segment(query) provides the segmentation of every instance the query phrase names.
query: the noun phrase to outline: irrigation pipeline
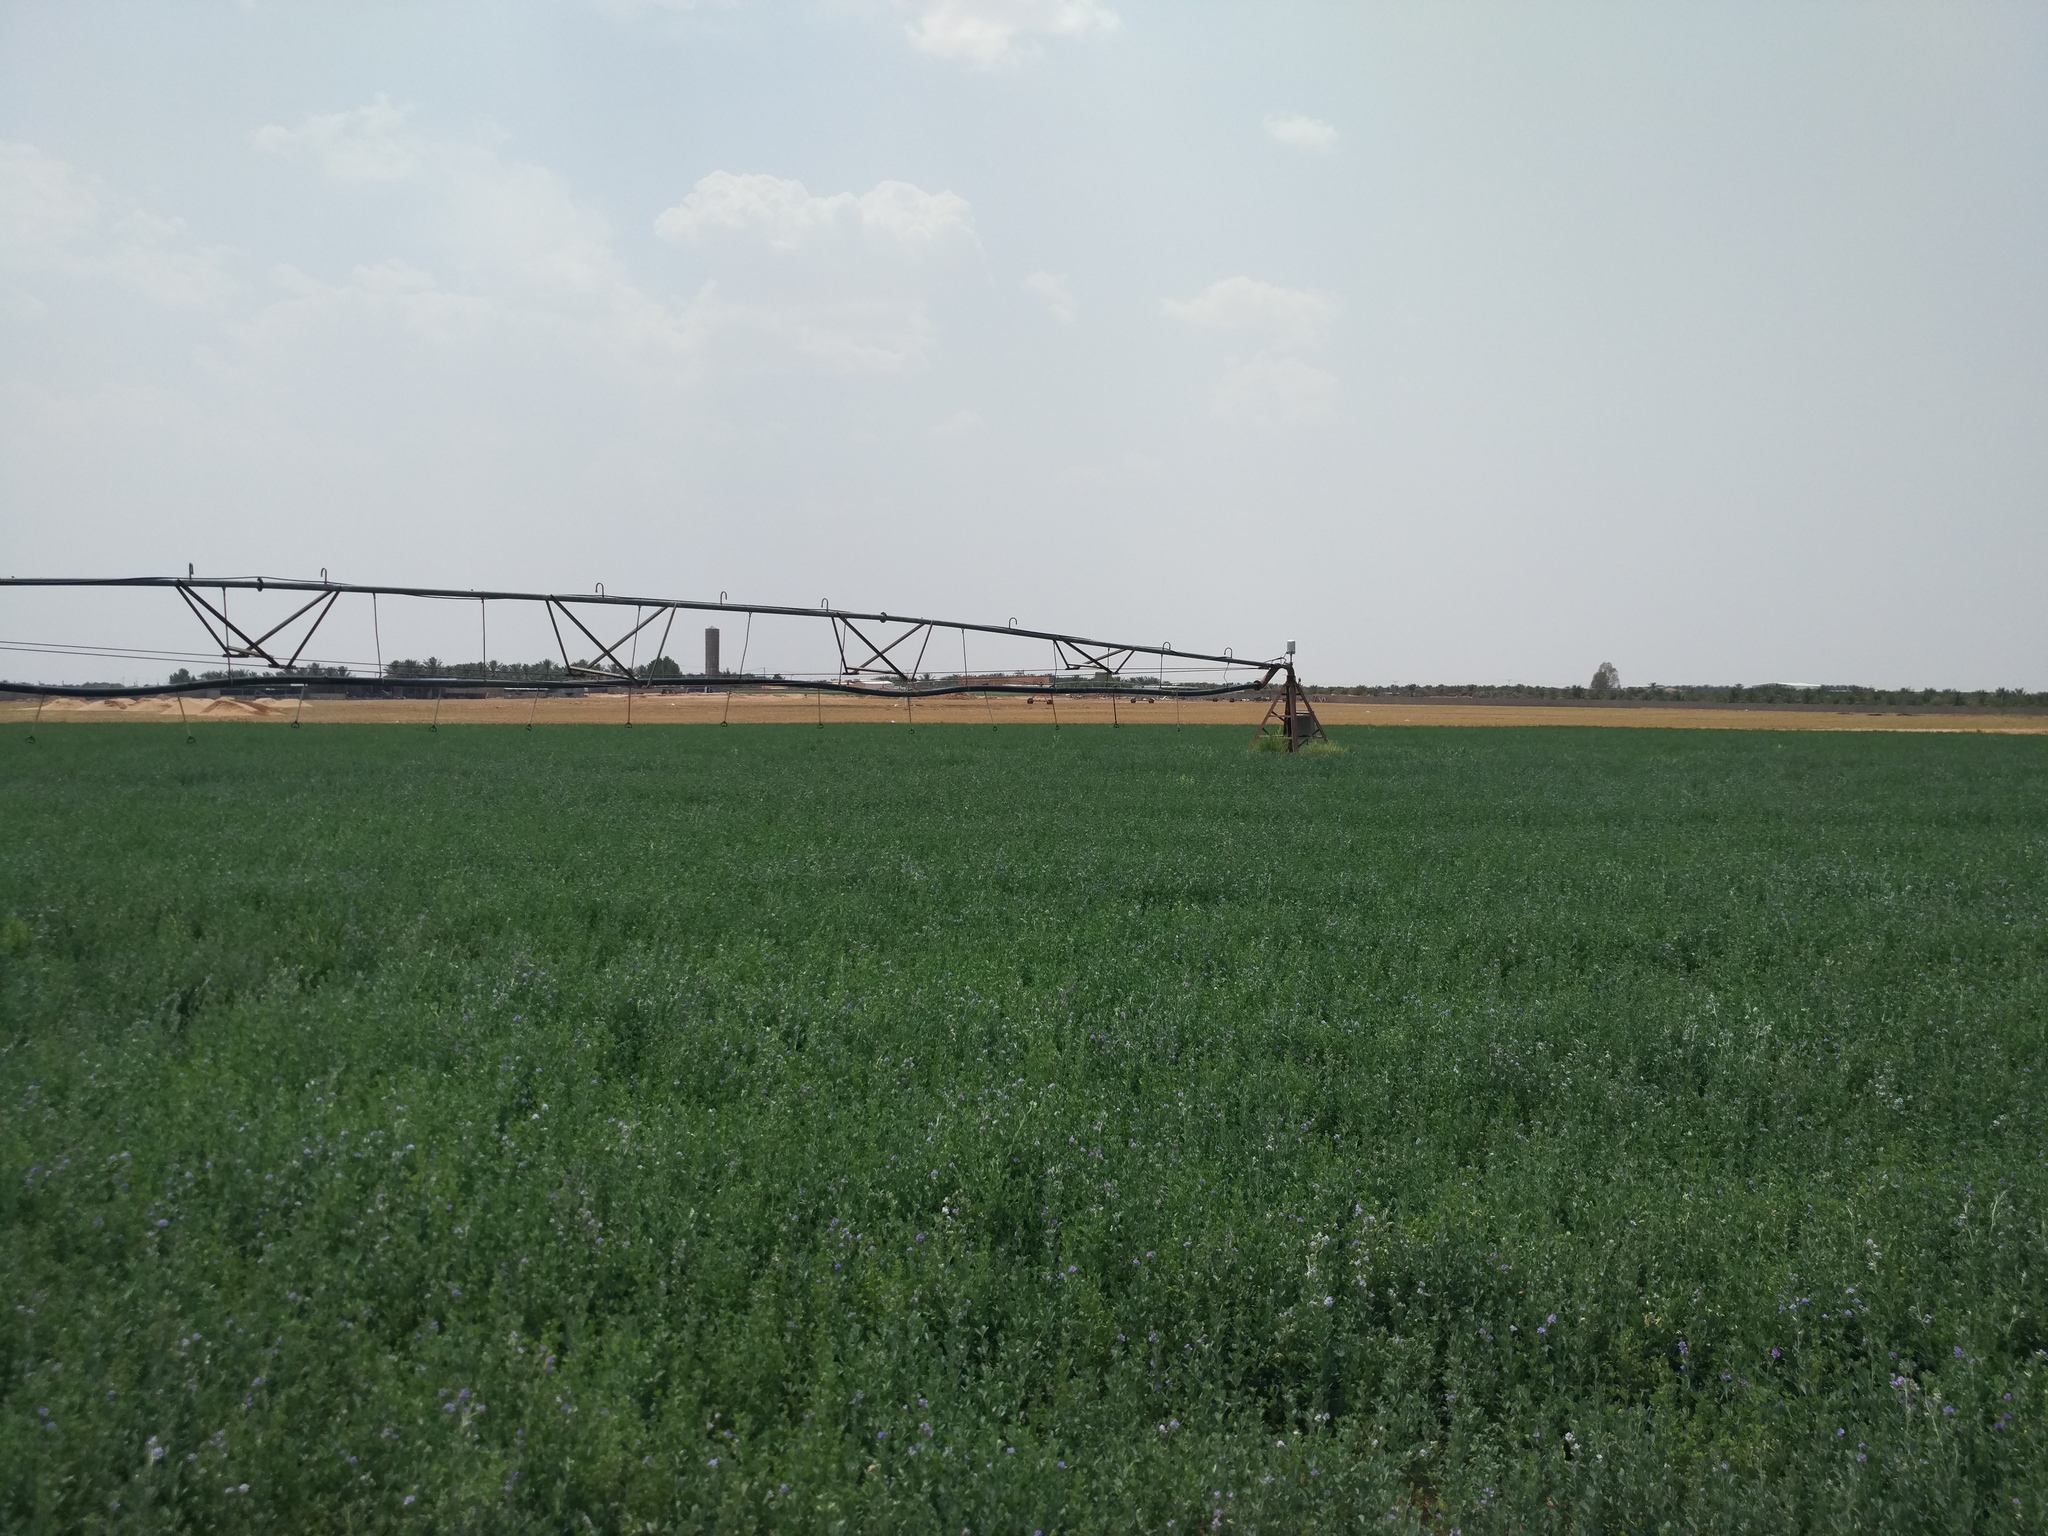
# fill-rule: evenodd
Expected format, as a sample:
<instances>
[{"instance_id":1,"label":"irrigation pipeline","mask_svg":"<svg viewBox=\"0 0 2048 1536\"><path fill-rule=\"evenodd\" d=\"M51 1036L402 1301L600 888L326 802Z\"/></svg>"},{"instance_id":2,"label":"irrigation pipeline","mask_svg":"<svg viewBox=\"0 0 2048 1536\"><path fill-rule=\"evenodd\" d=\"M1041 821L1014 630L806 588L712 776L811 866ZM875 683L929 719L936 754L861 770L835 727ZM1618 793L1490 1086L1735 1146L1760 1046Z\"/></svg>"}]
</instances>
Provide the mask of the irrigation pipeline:
<instances>
[{"instance_id":1,"label":"irrigation pipeline","mask_svg":"<svg viewBox=\"0 0 2048 1536\"><path fill-rule=\"evenodd\" d=\"M140 698L199 693L236 695L361 692L401 694L453 690L452 697L486 688L516 693L612 691L630 689L647 692L740 690L807 694L818 692L893 699L973 695L1057 696L1130 699L1136 697L1185 698L1232 697L1267 689L1287 669L1277 663L1272 673L1240 683L1187 685L1079 681L1039 683L970 682L952 681L897 687L851 684L835 680L732 673L639 677L582 675L568 678L490 678L439 676L369 677L286 673L274 676L256 674L161 685L65 685L0 682L0 695L64 698Z\"/></svg>"},{"instance_id":2,"label":"irrigation pipeline","mask_svg":"<svg viewBox=\"0 0 2048 1536\"><path fill-rule=\"evenodd\" d=\"M82 685L0 684L0 691L72 698L150 697L205 692L262 693L306 690L390 693L487 687L551 693L598 688L820 692L859 696L914 699L969 694L1200 698L1255 694L1283 679L1288 693L1298 691L1291 656L1257 659L1103 640L1063 632L881 612L641 596L387 586L270 577L189 577L74 578L0 577L3 588L160 589L175 591L206 630L222 661L260 663L267 671L158 685ZM570 664L564 641L563 677L489 676L460 676L336 675L297 668L307 645L341 596L541 604L553 623L566 617L611 666ZM718 672L647 677L614 654L657 617L681 610L830 622L843 669L836 678ZM1014 682L1015 673L949 679L920 678L918 659L905 666L892 655L913 636L941 630L1050 642L1058 665L1040 681ZM229 620L224 595L232 590L308 594L310 599L282 623L254 637ZM591 607L636 609L634 627L608 647L572 610ZM1169 660L1245 671L1243 681L1216 683L1170 683L1163 680ZM1139 656L1160 660L1160 680L1120 675ZM278 660L299 620L307 620L289 660ZM901 626L896 637L868 635L861 624ZM1061 680L1059 670L1095 675ZM86 647L54 647L77 655ZM218 608L205 594L222 594Z\"/></svg>"}]
</instances>

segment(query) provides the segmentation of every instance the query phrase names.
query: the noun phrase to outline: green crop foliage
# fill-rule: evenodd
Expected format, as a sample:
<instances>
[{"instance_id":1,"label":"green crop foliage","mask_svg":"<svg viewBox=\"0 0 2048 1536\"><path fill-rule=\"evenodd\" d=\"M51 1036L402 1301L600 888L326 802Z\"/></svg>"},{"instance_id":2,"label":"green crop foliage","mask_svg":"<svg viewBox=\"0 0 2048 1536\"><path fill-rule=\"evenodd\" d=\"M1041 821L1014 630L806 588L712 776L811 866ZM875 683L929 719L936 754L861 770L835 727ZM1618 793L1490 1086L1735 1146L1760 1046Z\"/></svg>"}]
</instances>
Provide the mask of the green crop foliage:
<instances>
[{"instance_id":1,"label":"green crop foliage","mask_svg":"<svg viewBox=\"0 0 2048 1536\"><path fill-rule=\"evenodd\" d=\"M35 747L10 738L0 779L0 1524L11 1530L1529 1531L2042 1529L2048 1522L2048 1123L2048 743L2018 738L1623 731L1339 730L1344 755L1249 755L1236 729L223 727L45 726Z\"/></svg>"}]
</instances>

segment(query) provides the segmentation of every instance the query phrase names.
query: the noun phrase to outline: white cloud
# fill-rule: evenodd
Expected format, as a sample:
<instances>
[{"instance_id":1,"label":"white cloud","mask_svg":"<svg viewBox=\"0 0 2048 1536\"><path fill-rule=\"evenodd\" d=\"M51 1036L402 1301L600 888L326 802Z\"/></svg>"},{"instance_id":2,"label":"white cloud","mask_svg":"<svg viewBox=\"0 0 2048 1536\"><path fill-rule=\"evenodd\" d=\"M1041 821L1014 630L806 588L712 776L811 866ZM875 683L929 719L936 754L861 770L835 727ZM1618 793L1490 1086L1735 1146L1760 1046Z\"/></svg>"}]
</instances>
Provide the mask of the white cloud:
<instances>
[{"instance_id":1,"label":"white cloud","mask_svg":"<svg viewBox=\"0 0 2048 1536\"><path fill-rule=\"evenodd\" d=\"M1240 276L1217 281L1188 301L1164 300L1162 309L1170 317L1203 328L1263 332L1279 344L1300 347L1318 345L1325 326L1337 316L1336 302L1314 291L1290 289Z\"/></svg>"},{"instance_id":2,"label":"white cloud","mask_svg":"<svg viewBox=\"0 0 2048 1536\"><path fill-rule=\"evenodd\" d=\"M1031 273L1023 280L1022 287L1042 302L1051 316L1062 325L1072 325L1079 311L1065 275L1044 271Z\"/></svg>"},{"instance_id":3,"label":"white cloud","mask_svg":"<svg viewBox=\"0 0 2048 1536\"><path fill-rule=\"evenodd\" d=\"M1039 37L1081 37L1112 33L1122 25L1119 15L1098 0L899 0L899 5L915 10L915 18L907 30L911 43L923 53L985 69L1017 64L1040 56Z\"/></svg>"},{"instance_id":4,"label":"white cloud","mask_svg":"<svg viewBox=\"0 0 2048 1536\"><path fill-rule=\"evenodd\" d=\"M232 288L176 221L128 212L97 183L31 147L0 144L0 325L64 315L57 294L16 280L29 274L81 274L187 300L218 287L234 307L156 356L177 382L154 391L29 387L30 406L0 411L0 463L14 484L40 474L75 498L105 466L157 466L142 495L124 481L103 501L209 507L274 498L282 485L302 485L337 529L357 525L348 501L381 502L388 532L408 531L397 508L430 509L421 526L464 515L493 527L504 505L575 507L596 485L632 484L667 507L702 458L682 449L736 432L798 432L837 395L886 418L890 399L904 401L903 429L929 453L951 460L982 428L949 397L921 395L913 380L940 356L937 305L955 295L986 301L971 209L962 197L895 181L819 198L769 178L714 180L669 223L687 253L654 252L637 273L612 222L567 179L485 142L433 133L382 98L253 137L317 198L346 208L346 256L318 237L265 250L268 280ZM888 391L788 381L904 379Z\"/></svg>"},{"instance_id":5,"label":"white cloud","mask_svg":"<svg viewBox=\"0 0 2048 1536\"><path fill-rule=\"evenodd\" d=\"M61 264L75 243L92 232L99 219L99 201L68 165L25 143L0 143L0 250L11 262L44 270Z\"/></svg>"},{"instance_id":6,"label":"white cloud","mask_svg":"<svg viewBox=\"0 0 2048 1536\"><path fill-rule=\"evenodd\" d=\"M380 97L360 109L311 117L300 129L262 131L261 148L312 157L331 177L399 183L433 249L427 261L395 260L356 268L340 283L286 273L280 280L290 293L258 327L272 338L379 326L417 346L562 347L692 379L794 370L849 374L897 374L923 367L931 353L933 330L920 287L926 254L978 250L969 204L955 194L887 180L864 192L814 196L797 180L715 171L653 222L660 238L701 253L708 269L689 299L668 300L646 291L626 271L606 221L543 167L508 160L486 145L428 140L410 131L406 112Z\"/></svg>"},{"instance_id":7,"label":"white cloud","mask_svg":"<svg viewBox=\"0 0 2048 1536\"><path fill-rule=\"evenodd\" d=\"M964 408L955 411L934 425L931 430L934 436L951 437L966 436L977 432L985 426L984 418L974 411Z\"/></svg>"},{"instance_id":8,"label":"white cloud","mask_svg":"<svg viewBox=\"0 0 2048 1536\"><path fill-rule=\"evenodd\" d=\"M968 202L951 192L926 193L911 183L885 180L857 200L865 229L892 239L908 250L921 250L949 241L962 239L978 246Z\"/></svg>"},{"instance_id":9,"label":"white cloud","mask_svg":"<svg viewBox=\"0 0 2048 1536\"><path fill-rule=\"evenodd\" d=\"M110 276L163 305L176 308L210 307L225 298L231 284L224 266L229 253L225 247L202 247L191 241L184 221L135 210L113 222L100 264Z\"/></svg>"},{"instance_id":10,"label":"white cloud","mask_svg":"<svg viewBox=\"0 0 2048 1536\"><path fill-rule=\"evenodd\" d=\"M904 181L883 181L867 192L814 195L798 180L718 171L703 177L682 201L659 214L654 229L664 241L699 253L713 277L697 301L715 352L723 368L741 371L790 366L851 373L899 373L924 367L934 335L926 304L927 286L946 270L945 257L979 253L970 204L951 191L930 192Z\"/></svg>"},{"instance_id":11,"label":"white cloud","mask_svg":"<svg viewBox=\"0 0 2048 1536\"><path fill-rule=\"evenodd\" d=\"M380 95L358 109L313 115L295 128L267 127L250 136L260 150L307 161L330 179L378 185L381 216L405 252L355 266L339 279L285 265L272 268L273 300L236 329L216 366L251 381L274 380L279 391L317 393L313 378L324 370L338 380L386 379L393 402L403 391L487 395L517 379L546 375L686 383L701 376L704 318L695 304L664 299L635 282L615 248L609 224L547 168L506 158L490 145L426 137L412 128L410 111ZM349 385L368 411L374 389Z\"/></svg>"},{"instance_id":12,"label":"white cloud","mask_svg":"<svg viewBox=\"0 0 2048 1536\"><path fill-rule=\"evenodd\" d=\"M925 304L913 293L865 291L857 285L825 290L758 285L750 292L713 281L704 286L690 308L709 364L725 375L810 371L848 375L890 375L919 371L927 365L933 342L933 327Z\"/></svg>"},{"instance_id":13,"label":"white cloud","mask_svg":"<svg viewBox=\"0 0 2048 1536\"><path fill-rule=\"evenodd\" d=\"M1218 416L1265 425L1278 425L1310 422L1326 418L1334 409L1339 383L1336 376L1297 357L1261 351L1248 359L1232 359L1212 389L1212 406Z\"/></svg>"},{"instance_id":14,"label":"white cloud","mask_svg":"<svg viewBox=\"0 0 2048 1536\"><path fill-rule=\"evenodd\" d=\"M411 111L380 95L359 108L311 116L297 128L264 127L250 137L265 152L311 158L330 178L388 185L392 215L411 225L410 239L431 250L431 267L397 256L354 268L345 282L329 283L281 267L274 275L299 303L350 306L369 303L435 326L450 315L463 315L467 325L540 323L577 330L589 341L634 347L649 343L674 354L687 351L694 328L686 310L646 293L633 281L616 251L608 223L544 167L505 158L489 145L424 137L410 128Z\"/></svg>"},{"instance_id":15,"label":"white cloud","mask_svg":"<svg viewBox=\"0 0 2048 1536\"><path fill-rule=\"evenodd\" d=\"M1334 149L1339 139L1339 132L1332 124L1297 113L1271 113L1263 119L1264 132L1274 141L1295 150L1313 153L1328 153Z\"/></svg>"},{"instance_id":16,"label":"white cloud","mask_svg":"<svg viewBox=\"0 0 2048 1536\"><path fill-rule=\"evenodd\" d=\"M1188 301L1163 301L1168 316L1202 328L1246 334L1264 343L1249 357L1231 358L1212 388L1211 404L1217 416L1267 425L1313 421L1328 415L1334 407L1339 383L1337 377L1294 354L1319 346L1340 308L1331 298L1312 291L1290 289L1240 276L1217 281Z\"/></svg>"},{"instance_id":17,"label":"white cloud","mask_svg":"<svg viewBox=\"0 0 2048 1536\"><path fill-rule=\"evenodd\" d=\"M592 8L607 14L630 17L650 12L685 13L703 8L726 9L738 4L740 0L589 0Z\"/></svg>"},{"instance_id":18,"label":"white cloud","mask_svg":"<svg viewBox=\"0 0 2048 1536\"><path fill-rule=\"evenodd\" d=\"M309 116L294 129L270 124L251 133L251 144L265 153L282 156L311 154L331 177L348 181L395 182L409 178L420 164L414 147L402 134L412 107L394 105L381 93L364 106L347 111Z\"/></svg>"},{"instance_id":19,"label":"white cloud","mask_svg":"<svg viewBox=\"0 0 2048 1536\"><path fill-rule=\"evenodd\" d=\"M542 166L505 160L489 149L447 145L433 150L432 176L435 218L451 255L465 271L486 280L515 281L525 287L581 300L636 291L613 247L609 224L598 212L578 202L559 178Z\"/></svg>"},{"instance_id":20,"label":"white cloud","mask_svg":"<svg viewBox=\"0 0 2048 1536\"><path fill-rule=\"evenodd\" d=\"M950 243L977 244L969 203L950 191L931 193L906 182L884 181L865 194L811 195L801 182L762 174L737 174L718 170L700 180L682 202L662 212L655 221L656 234L675 244L695 244L715 234L759 235L773 251L792 251L835 239L863 238L872 244L915 253Z\"/></svg>"},{"instance_id":21,"label":"white cloud","mask_svg":"<svg viewBox=\"0 0 2048 1536\"><path fill-rule=\"evenodd\" d=\"M218 303L230 289L225 248L201 246L192 240L183 221L138 210L107 218L99 191L68 164L28 144L0 143L0 268L22 277L35 274L111 279L169 308L199 308ZM41 311L41 300L10 291L7 308L25 318Z\"/></svg>"}]
</instances>

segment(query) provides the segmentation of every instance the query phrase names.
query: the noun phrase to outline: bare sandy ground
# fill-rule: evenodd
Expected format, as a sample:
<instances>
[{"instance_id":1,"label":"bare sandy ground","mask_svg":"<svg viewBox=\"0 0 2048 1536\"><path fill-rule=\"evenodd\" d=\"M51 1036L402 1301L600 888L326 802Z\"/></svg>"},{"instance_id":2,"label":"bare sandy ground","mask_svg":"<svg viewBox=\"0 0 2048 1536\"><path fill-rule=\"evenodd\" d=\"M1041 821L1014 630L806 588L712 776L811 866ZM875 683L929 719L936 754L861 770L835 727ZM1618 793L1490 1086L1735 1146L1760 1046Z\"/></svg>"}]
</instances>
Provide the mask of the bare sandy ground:
<instances>
[{"instance_id":1,"label":"bare sandy ground","mask_svg":"<svg viewBox=\"0 0 2048 1536\"><path fill-rule=\"evenodd\" d=\"M631 724L864 723L911 725L1078 724L1255 726L1265 715L1265 703L1241 700L1155 701L1062 700L956 697L910 704L827 695L737 694L643 695L630 701ZM1328 726L1496 726L1950 732L2048 735L2048 714L1934 713L1768 708L1403 703L1374 701L1321 704L1317 712ZM464 724L627 724L630 703L619 695L578 698L447 699L433 700L308 700L301 708L294 700L185 699L183 719L194 725L228 722ZM175 697L136 700L49 700L40 716L45 725L93 721L179 722L181 709ZM0 701L0 721L25 725L37 715L34 701Z\"/></svg>"}]
</instances>

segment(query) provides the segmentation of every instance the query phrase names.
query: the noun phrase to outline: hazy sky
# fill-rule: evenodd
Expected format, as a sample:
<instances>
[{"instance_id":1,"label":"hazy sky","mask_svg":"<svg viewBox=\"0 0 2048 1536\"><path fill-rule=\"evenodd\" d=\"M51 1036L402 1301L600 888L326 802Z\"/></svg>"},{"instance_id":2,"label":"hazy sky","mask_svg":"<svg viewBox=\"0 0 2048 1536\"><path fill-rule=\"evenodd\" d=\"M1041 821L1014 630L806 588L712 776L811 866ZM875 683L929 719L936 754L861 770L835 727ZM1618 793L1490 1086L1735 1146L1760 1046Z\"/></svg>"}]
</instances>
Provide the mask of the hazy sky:
<instances>
[{"instance_id":1,"label":"hazy sky","mask_svg":"<svg viewBox=\"0 0 2048 1536\"><path fill-rule=\"evenodd\" d=\"M1145 0L759 0L748 3L66 3L0 5L0 574L260 573L430 584L591 589L887 608L1268 653L1296 637L1310 681L1583 681L1607 658L1627 680L2048 686L2048 8L2035 4L1168 4ZM70 609L0 594L0 639L190 641L173 609ZM54 679L133 670L12 654L0 673ZM515 633L493 652L543 654Z\"/></svg>"}]
</instances>

